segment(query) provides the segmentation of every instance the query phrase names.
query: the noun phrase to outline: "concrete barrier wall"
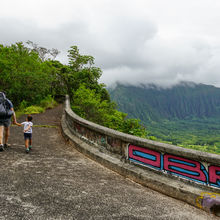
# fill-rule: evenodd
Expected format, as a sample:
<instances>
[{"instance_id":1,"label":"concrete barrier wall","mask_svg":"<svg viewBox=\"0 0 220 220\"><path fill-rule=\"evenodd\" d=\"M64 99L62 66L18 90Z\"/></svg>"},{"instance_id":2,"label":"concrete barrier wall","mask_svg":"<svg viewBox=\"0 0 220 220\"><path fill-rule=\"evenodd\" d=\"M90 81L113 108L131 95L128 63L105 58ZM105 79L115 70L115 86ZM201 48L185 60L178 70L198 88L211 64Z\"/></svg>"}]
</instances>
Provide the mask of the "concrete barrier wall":
<instances>
[{"instance_id":1,"label":"concrete barrier wall","mask_svg":"<svg viewBox=\"0 0 220 220\"><path fill-rule=\"evenodd\" d=\"M65 125L72 134L73 134L86 144L100 152L115 158L122 162L144 170L140 172L155 172L155 178L168 178L172 182L178 181L182 184L188 184L195 188L199 188L200 197L197 195L196 201L191 202L187 201L188 202L206 210L210 210L213 205L220 205L220 156L203 152L183 148L168 144L161 143L122 133L99 125L86 120L80 117L73 112L70 107L70 103L67 96L65 103L64 117ZM159 191L164 191L159 189L154 185L153 188ZM212 205L209 199L210 197L215 198L215 201L212 198ZM205 200L209 201L208 203L204 205ZM170 196L177 197L174 194Z\"/></svg>"}]
</instances>

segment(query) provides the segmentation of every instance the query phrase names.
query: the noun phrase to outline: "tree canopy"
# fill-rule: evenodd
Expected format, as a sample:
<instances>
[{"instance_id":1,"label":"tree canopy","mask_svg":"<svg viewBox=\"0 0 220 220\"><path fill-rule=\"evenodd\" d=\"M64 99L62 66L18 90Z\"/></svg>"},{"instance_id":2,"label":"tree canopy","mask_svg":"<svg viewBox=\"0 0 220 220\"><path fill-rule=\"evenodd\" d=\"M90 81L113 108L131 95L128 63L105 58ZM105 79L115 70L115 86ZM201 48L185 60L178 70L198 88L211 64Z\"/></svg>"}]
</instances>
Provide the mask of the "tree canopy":
<instances>
[{"instance_id":1,"label":"tree canopy","mask_svg":"<svg viewBox=\"0 0 220 220\"><path fill-rule=\"evenodd\" d=\"M36 105L40 103L49 96L54 97L69 94L71 101L71 106L75 112L86 119L94 122L120 131L139 136L146 137L146 130L137 119L127 119L125 113L121 112L116 109L116 104L110 100L110 97L105 85L98 82L102 74L102 70L94 65L94 57L87 55L81 55L77 46L71 46L68 52L69 64L65 65L55 59L59 51L55 49L47 49L29 41L25 44L21 42L16 43L9 46L0 45L0 90L6 92L7 96L13 101L15 108L31 105Z\"/></svg>"}]
</instances>

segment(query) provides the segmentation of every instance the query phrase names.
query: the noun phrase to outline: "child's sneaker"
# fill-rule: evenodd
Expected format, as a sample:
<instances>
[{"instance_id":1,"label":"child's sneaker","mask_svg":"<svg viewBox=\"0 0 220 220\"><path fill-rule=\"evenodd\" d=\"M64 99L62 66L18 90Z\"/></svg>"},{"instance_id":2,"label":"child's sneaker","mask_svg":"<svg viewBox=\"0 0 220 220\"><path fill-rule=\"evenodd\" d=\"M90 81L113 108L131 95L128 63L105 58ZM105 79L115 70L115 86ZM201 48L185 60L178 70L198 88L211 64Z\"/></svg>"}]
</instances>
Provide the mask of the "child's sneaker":
<instances>
[{"instance_id":1,"label":"child's sneaker","mask_svg":"<svg viewBox=\"0 0 220 220\"><path fill-rule=\"evenodd\" d=\"M26 153L29 153L29 148L27 148L26 151Z\"/></svg>"},{"instance_id":2,"label":"child's sneaker","mask_svg":"<svg viewBox=\"0 0 220 220\"><path fill-rule=\"evenodd\" d=\"M32 150L32 145L30 145L29 148L29 150Z\"/></svg>"},{"instance_id":3,"label":"child's sneaker","mask_svg":"<svg viewBox=\"0 0 220 220\"><path fill-rule=\"evenodd\" d=\"M0 147L0 151L4 151L4 147L1 143Z\"/></svg>"}]
</instances>

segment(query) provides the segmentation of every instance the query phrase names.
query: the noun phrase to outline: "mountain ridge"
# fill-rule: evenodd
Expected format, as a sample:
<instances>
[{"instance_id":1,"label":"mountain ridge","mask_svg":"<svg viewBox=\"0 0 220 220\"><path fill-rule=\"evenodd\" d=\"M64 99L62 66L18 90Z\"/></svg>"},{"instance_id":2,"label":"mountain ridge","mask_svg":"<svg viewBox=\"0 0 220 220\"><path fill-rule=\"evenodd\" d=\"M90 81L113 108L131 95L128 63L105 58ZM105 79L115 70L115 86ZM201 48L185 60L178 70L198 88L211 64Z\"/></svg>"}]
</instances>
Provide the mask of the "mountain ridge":
<instances>
[{"instance_id":1,"label":"mountain ridge","mask_svg":"<svg viewBox=\"0 0 220 220\"><path fill-rule=\"evenodd\" d=\"M202 118L213 118L220 117L220 88L210 85L202 84L198 84L191 82L182 82L170 88L157 87L159 86L152 84L136 86L119 84L119 83L112 89L108 89L112 100L116 102L119 110L128 113L128 117L133 117L138 118L144 123L151 121L158 121L166 119L171 120L179 119Z\"/></svg>"}]
</instances>

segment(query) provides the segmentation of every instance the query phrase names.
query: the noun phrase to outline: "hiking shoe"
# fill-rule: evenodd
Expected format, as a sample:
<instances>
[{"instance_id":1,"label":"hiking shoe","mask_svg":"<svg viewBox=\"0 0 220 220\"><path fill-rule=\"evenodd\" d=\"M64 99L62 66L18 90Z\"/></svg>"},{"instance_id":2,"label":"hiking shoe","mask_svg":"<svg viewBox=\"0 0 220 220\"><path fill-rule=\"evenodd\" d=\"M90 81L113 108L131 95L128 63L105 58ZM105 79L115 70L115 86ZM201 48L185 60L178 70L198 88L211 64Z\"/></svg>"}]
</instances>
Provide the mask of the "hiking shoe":
<instances>
[{"instance_id":1,"label":"hiking shoe","mask_svg":"<svg viewBox=\"0 0 220 220\"><path fill-rule=\"evenodd\" d=\"M26 153L29 153L29 148L27 148L26 151Z\"/></svg>"},{"instance_id":2,"label":"hiking shoe","mask_svg":"<svg viewBox=\"0 0 220 220\"><path fill-rule=\"evenodd\" d=\"M4 146L2 145L0 145L0 151L4 151Z\"/></svg>"}]
</instances>

